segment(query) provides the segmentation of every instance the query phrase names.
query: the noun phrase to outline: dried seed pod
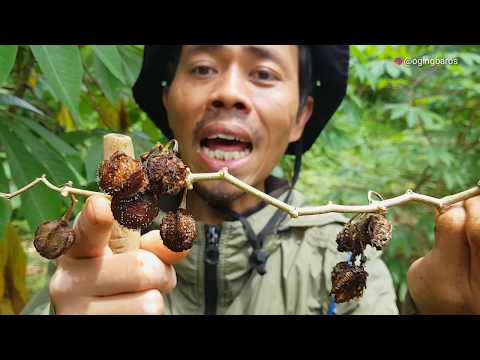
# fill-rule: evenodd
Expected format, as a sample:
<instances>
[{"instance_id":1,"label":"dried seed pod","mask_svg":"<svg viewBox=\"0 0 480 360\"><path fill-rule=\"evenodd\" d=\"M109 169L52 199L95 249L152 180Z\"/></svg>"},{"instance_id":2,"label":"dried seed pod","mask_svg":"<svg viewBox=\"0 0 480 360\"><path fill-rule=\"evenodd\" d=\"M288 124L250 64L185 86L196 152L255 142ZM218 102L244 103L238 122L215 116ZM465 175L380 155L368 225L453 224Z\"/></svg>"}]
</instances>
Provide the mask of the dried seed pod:
<instances>
[{"instance_id":1,"label":"dried seed pod","mask_svg":"<svg viewBox=\"0 0 480 360\"><path fill-rule=\"evenodd\" d=\"M187 170L182 160L171 151L163 151L159 153L157 152L149 155L146 161L146 167L151 189L162 194L175 195L179 194L186 186Z\"/></svg>"},{"instance_id":2,"label":"dried seed pod","mask_svg":"<svg viewBox=\"0 0 480 360\"><path fill-rule=\"evenodd\" d=\"M332 287L331 294L335 295L335 299L336 303L343 303L362 296L363 292L366 287L366 282L368 275L363 266L358 266L344 262L339 262L334 268L331 275Z\"/></svg>"},{"instance_id":3,"label":"dried seed pod","mask_svg":"<svg viewBox=\"0 0 480 360\"><path fill-rule=\"evenodd\" d=\"M340 233L339 232L336 239L337 245L337 250L341 252L352 252L353 256L358 256L356 255L362 254L366 247L369 242L369 240L359 223L347 223Z\"/></svg>"},{"instance_id":4,"label":"dried seed pod","mask_svg":"<svg viewBox=\"0 0 480 360\"><path fill-rule=\"evenodd\" d=\"M196 224L194 218L184 209L179 208L176 212L169 212L163 219L160 228L160 232L163 242L167 248L175 252L181 252L190 249L192 246L197 234Z\"/></svg>"},{"instance_id":5,"label":"dried seed pod","mask_svg":"<svg viewBox=\"0 0 480 360\"><path fill-rule=\"evenodd\" d=\"M40 225L35 233L34 246L40 255L48 259L56 259L67 251L73 244L75 240L75 235L73 229L71 229L67 221L61 219L44 223Z\"/></svg>"},{"instance_id":6,"label":"dried seed pod","mask_svg":"<svg viewBox=\"0 0 480 360\"><path fill-rule=\"evenodd\" d=\"M371 214L369 217L366 228L367 233L370 241L370 245L378 250L382 250L385 246L387 242L391 240L393 227L392 226L384 215L380 214Z\"/></svg>"},{"instance_id":7,"label":"dried seed pod","mask_svg":"<svg viewBox=\"0 0 480 360\"><path fill-rule=\"evenodd\" d=\"M129 229L146 229L153 221L159 212L159 205L157 197L151 192L147 191L133 198L127 199L120 198L116 196L112 197L111 206L112 212L115 219L119 224Z\"/></svg>"},{"instance_id":8,"label":"dried seed pod","mask_svg":"<svg viewBox=\"0 0 480 360\"><path fill-rule=\"evenodd\" d=\"M110 195L125 199L133 197L146 191L149 184L147 174L140 161L136 160L121 152L116 152L107 160L103 161L99 169L99 185L102 190Z\"/></svg>"}]
</instances>

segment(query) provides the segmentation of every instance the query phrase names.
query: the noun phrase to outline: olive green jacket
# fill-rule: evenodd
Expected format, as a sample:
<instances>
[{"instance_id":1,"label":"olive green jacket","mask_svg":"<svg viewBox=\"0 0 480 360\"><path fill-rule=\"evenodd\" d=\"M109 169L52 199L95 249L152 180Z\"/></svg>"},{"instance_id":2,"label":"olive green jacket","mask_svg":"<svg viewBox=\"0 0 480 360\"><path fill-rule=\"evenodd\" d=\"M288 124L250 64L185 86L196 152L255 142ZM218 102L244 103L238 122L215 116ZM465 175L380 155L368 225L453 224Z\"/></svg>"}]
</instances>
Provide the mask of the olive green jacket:
<instances>
[{"instance_id":1,"label":"olive green jacket","mask_svg":"<svg viewBox=\"0 0 480 360\"><path fill-rule=\"evenodd\" d=\"M347 254L337 252L335 237L348 219L337 213L306 216L294 219L286 218L273 234L269 235L265 241L265 248L269 255L266 265L267 273L262 276L258 274L251 260L252 249L248 243L241 223L237 221L223 222L219 244L219 256L216 279L217 293L217 314L231 315L236 314L305 314L314 315L327 313L331 285L330 276L332 269L338 262L346 260ZM176 266L177 286L172 293L166 296L166 314L205 314L205 268L204 263L206 244L205 225L198 223L198 236L188 257ZM367 257L366 270L368 274L367 287L362 298L346 303L337 305L337 314L398 314L395 291L390 273L380 257L381 253L369 247L366 252ZM26 306L23 314L52 314L47 287ZM267 206L247 217L256 233L260 231L276 210L273 206ZM293 191L291 203L295 206L304 206L304 198L299 192ZM279 199L287 197L285 192ZM164 212L156 220L160 221Z\"/></svg>"}]
</instances>

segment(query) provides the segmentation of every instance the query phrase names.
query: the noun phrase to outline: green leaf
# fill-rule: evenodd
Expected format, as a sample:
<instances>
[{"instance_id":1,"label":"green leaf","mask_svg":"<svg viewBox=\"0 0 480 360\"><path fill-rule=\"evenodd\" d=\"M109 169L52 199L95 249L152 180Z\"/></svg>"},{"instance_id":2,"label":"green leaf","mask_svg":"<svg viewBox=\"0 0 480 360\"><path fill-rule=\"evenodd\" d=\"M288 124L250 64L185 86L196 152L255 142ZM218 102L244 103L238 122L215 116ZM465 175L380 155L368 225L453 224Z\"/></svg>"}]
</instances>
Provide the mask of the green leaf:
<instances>
[{"instance_id":1,"label":"green leaf","mask_svg":"<svg viewBox=\"0 0 480 360\"><path fill-rule=\"evenodd\" d=\"M8 95L0 94L0 105L13 106L33 112L38 114L44 116L44 113L26 101L13 95Z\"/></svg>"},{"instance_id":2,"label":"green leaf","mask_svg":"<svg viewBox=\"0 0 480 360\"><path fill-rule=\"evenodd\" d=\"M126 84L124 73L122 58L117 48L117 46L113 45L91 45L91 47L96 56L97 56L113 75L123 83Z\"/></svg>"},{"instance_id":3,"label":"green leaf","mask_svg":"<svg viewBox=\"0 0 480 360\"><path fill-rule=\"evenodd\" d=\"M402 281L399 288L399 298L401 302L405 301L406 293L407 295L408 287L406 281Z\"/></svg>"},{"instance_id":4,"label":"green leaf","mask_svg":"<svg viewBox=\"0 0 480 360\"><path fill-rule=\"evenodd\" d=\"M392 120L394 120L402 118L408 113L409 109L409 105L407 104L389 104L385 105L386 109L391 111L391 112L390 116Z\"/></svg>"},{"instance_id":5,"label":"green leaf","mask_svg":"<svg viewBox=\"0 0 480 360\"><path fill-rule=\"evenodd\" d=\"M7 79L14 65L18 47L17 45L1 45L0 48L0 86L2 86Z\"/></svg>"},{"instance_id":6,"label":"green leaf","mask_svg":"<svg viewBox=\"0 0 480 360\"><path fill-rule=\"evenodd\" d=\"M157 142L166 143L167 141L166 137L165 137L157 126L149 119L146 119L142 121L142 128L141 128L143 133L149 136L150 141L155 143Z\"/></svg>"},{"instance_id":7,"label":"green leaf","mask_svg":"<svg viewBox=\"0 0 480 360\"><path fill-rule=\"evenodd\" d=\"M382 76L385 70L384 69L384 61L374 61L369 64L368 68L372 75L376 78L378 78Z\"/></svg>"},{"instance_id":8,"label":"green leaf","mask_svg":"<svg viewBox=\"0 0 480 360\"><path fill-rule=\"evenodd\" d=\"M124 61L123 63L124 65L127 83L128 87L132 87L137 79L141 69L142 63L142 51L135 49L130 46L122 46L118 48L120 52Z\"/></svg>"},{"instance_id":9,"label":"green leaf","mask_svg":"<svg viewBox=\"0 0 480 360\"><path fill-rule=\"evenodd\" d=\"M154 144L152 143L147 135L141 132L133 132L131 135L132 141L134 145L134 149L136 158L137 158L142 154L148 151L152 148Z\"/></svg>"},{"instance_id":10,"label":"green leaf","mask_svg":"<svg viewBox=\"0 0 480 360\"><path fill-rule=\"evenodd\" d=\"M85 162L87 178L87 183L97 182L98 174L98 169L103 159L103 136L98 136L90 138L90 144Z\"/></svg>"},{"instance_id":11,"label":"green leaf","mask_svg":"<svg viewBox=\"0 0 480 360\"><path fill-rule=\"evenodd\" d=\"M458 55L462 61L463 60L468 66L473 66L474 63L480 63L480 55L471 53L459 53Z\"/></svg>"},{"instance_id":12,"label":"green leaf","mask_svg":"<svg viewBox=\"0 0 480 360\"><path fill-rule=\"evenodd\" d=\"M414 127L417 123L418 119L418 115L416 109L413 108L408 111L407 120L407 124L410 128Z\"/></svg>"},{"instance_id":13,"label":"green leaf","mask_svg":"<svg viewBox=\"0 0 480 360\"><path fill-rule=\"evenodd\" d=\"M101 89L111 104L116 104L122 90L122 84L105 66L102 62L97 56L93 55L93 71Z\"/></svg>"},{"instance_id":14,"label":"green leaf","mask_svg":"<svg viewBox=\"0 0 480 360\"><path fill-rule=\"evenodd\" d=\"M78 109L80 98L80 90L83 72L83 69L79 50L77 46L65 45L58 46L56 45L32 45L31 49L45 77L47 82L58 100L65 104L70 111L77 122L82 121Z\"/></svg>"},{"instance_id":15,"label":"green leaf","mask_svg":"<svg viewBox=\"0 0 480 360\"><path fill-rule=\"evenodd\" d=\"M79 152L54 133L43 127L33 120L17 116L14 120L20 122L39 136L59 154L63 157L65 157L66 164L75 176L72 180L77 185L85 185L84 177L79 173L83 171L84 165Z\"/></svg>"},{"instance_id":16,"label":"green leaf","mask_svg":"<svg viewBox=\"0 0 480 360\"><path fill-rule=\"evenodd\" d=\"M401 71L399 67L399 66L392 62L387 62L385 65L386 72L393 78L397 78L400 75Z\"/></svg>"},{"instance_id":17,"label":"green leaf","mask_svg":"<svg viewBox=\"0 0 480 360\"><path fill-rule=\"evenodd\" d=\"M32 154L27 150L22 142L5 124L5 120L1 119L0 134L0 141L4 146L11 171L12 180L18 188L23 187L31 182L36 178L46 173L45 168L40 164L32 160ZM26 192L21 195L21 213L26 219L32 231L36 229L39 224L60 217L63 204L58 194L41 185L37 185L36 187Z\"/></svg>"},{"instance_id":18,"label":"green leaf","mask_svg":"<svg viewBox=\"0 0 480 360\"><path fill-rule=\"evenodd\" d=\"M16 117L16 121L20 122L29 128L34 132L41 137L54 148L58 152L67 156L79 156L75 149L70 146L70 145L50 131L45 128L34 121L23 117Z\"/></svg>"},{"instance_id":19,"label":"green leaf","mask_svg":"<svg viewBox=\"0 0 480 360\"><path fill-rule=\"evenodd\" d=\"M79 183L81 180L77 178L77 177L67 165L67 160L57 152L51 149L48 145L43 143L28 130L24 126L17 124L11 128L18 137L30 150L35 161L41 164L46 168L48 178L59 186L64 184L69 181L73 181L75 183Z\"/></svg>"},{"instance_id":20,"label":"green leaf","mask_svg":"<svg viewBox=\"0 0 480 360\"><path fill-rule=\"evenodd\" d=\"M10 201L5 199L0 199L0 242L4 240L6 228L10 220L12 212ZM9 192L9 184L5 174L3 166L3 162L0 162L0 192Z\"/></svg>"}]
</instances>

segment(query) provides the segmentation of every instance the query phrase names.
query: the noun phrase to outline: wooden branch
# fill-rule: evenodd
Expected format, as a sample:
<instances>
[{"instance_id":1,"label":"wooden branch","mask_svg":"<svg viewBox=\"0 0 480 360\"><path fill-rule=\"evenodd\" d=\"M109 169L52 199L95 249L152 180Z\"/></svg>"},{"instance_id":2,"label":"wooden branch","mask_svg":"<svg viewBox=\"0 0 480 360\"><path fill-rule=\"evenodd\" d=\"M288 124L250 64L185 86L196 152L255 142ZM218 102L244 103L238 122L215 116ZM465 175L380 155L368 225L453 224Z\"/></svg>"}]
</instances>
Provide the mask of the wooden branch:
<instances>
[{"instance_id":1,"label":"wooden branch","mask_svg":"<svg viewBox=\"0 0 480 360\"><path fill-rule=\"evenodd\" d=\"M214 173L192 173L187 168L187 188L192 191L194 183L205 181L223 180L235 186L246 193L253 195L271 205L283 210L294 218L301 216L330 213L330 212L347 213L363 213L384 212L389 208L412 202L420 202L435 207L442 212L452 205L461 201L480 195L480 181L476 186L462 192L441 198L437 198L407 190L405 194L389 199L378 201L371 200L371 193L377 194L371 190L369 193L370 204L366 205L341 205L330 202L326 205L313 207L306 207L298 208L285 203L282 201L262 192L255 188L243 182L229 173L227 168ZM73 188L71 183L58 187L49 182L44 175L24 187L12 193L0 193L0 198L10 199L23 193L40 183L57 192L66 197L72 194L81 196L102 195L110 199L109 195L102 193ZM114 147L120 146L118 143ZM111 153L107 151L106 154Z\"/></svg>"}]
</instances>

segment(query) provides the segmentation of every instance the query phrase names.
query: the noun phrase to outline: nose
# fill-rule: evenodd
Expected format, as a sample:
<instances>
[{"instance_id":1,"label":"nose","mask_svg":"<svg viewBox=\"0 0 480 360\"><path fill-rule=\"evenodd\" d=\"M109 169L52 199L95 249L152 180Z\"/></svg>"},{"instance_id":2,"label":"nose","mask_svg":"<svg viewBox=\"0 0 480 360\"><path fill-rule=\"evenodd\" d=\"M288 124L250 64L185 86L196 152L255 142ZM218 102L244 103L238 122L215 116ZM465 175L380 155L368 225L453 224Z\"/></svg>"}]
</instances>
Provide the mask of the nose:
<instances>
[{"instance_id":1,"label":"nose","mask_svg":"<svg viewBox=\"0 0 480 360\"><path fill-rule=\"evenodd\" d=\"M212 110L226 109L230 110L232 109L242 111L248 114L251 110L251 104L248 95L245 81L242 77L239 70L233 68L224 73L217 81L209 99L209 105Z\"/></svg>"}]
</instances>

